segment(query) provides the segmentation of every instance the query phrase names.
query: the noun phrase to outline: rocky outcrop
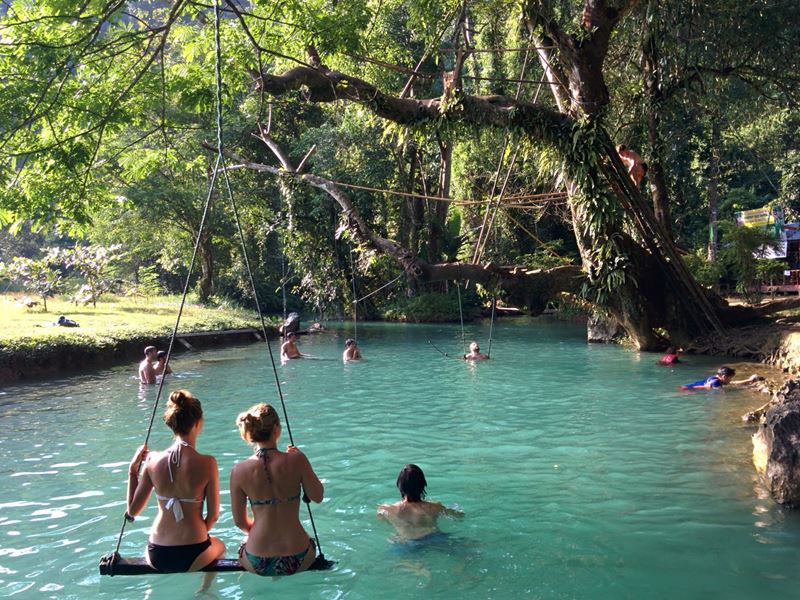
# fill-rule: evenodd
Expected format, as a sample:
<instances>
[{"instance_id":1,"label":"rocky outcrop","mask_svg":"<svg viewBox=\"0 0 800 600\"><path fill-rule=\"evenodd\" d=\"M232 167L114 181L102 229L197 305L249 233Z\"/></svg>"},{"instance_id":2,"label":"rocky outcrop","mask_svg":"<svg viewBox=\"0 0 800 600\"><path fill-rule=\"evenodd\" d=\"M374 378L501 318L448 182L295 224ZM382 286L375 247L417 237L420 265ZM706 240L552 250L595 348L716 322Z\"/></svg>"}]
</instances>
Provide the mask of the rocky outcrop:
<instances>
[{"instance_id":1,"label":"rocky outcrop","mask_svg":"<svg viewBox=\"0 0 800 600\"><path fill-rule=\"evenodd\" d=\"M783 331L780 336L780 341L775 350L769 357L765 361L781 368L785 371L794 375L800 373L800 331Z\"/></svg>"},{"instance_id":2,"label":"rocky outcrop","mask_svg":"<svg viewBox=\"0 0 800 600\"><path fill-rule=\"evenodd\" d=\"M757 470L776 502L789 507L800 507L800 380L790 380L776 393L775 402L767 411L762 422L753 437L753 461Z\"/></svg>"},{"instance_id":3,"label":"rocky outcrop","mask_svg":"<svg viewBox=\"0 0 800 600\"><path fill-rule=\"evenodd\" d=\"M615 318L602 316L594 312L589 318L587 322L587 339L589 343L609 343L618 341L626 335L625 331Z\"/></svg>"}]
</instances>

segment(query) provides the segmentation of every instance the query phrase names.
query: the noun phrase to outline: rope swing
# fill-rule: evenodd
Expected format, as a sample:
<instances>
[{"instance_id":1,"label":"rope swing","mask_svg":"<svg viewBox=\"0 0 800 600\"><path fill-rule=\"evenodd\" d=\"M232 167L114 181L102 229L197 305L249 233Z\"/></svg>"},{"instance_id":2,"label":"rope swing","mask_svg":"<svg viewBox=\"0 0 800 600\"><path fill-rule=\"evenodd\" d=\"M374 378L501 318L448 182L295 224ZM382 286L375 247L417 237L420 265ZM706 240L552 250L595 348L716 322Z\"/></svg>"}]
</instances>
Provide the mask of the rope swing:
<instances>
[{"instance_id":1,"label":"rope swing","mask_svg":"<svg viewBox=\"0 0 800 600\"><path fill-rule=\"evenodd\" d=\"M243 256L251 286L253 297L259 317L262 334L271 364L282 409L286 429L291 445L295 444L281 387L276 365L267 333L265 320L260 305L247 250L245 239L231 185L226 168L223 151L222 132L222 91L220 25L220 0L214 2L214 15L216 92L217 156L196 240L185 283L180 307L168 348L166 360L168 365L181 318L202 233L205 226L211 200L220 170L222 172L232 211L242 247ZM100 575L126 575L159 574L160 572L152 568L144 558L123 559L118 554L126 524L134 520L126 511L114 552L103 557L100 562ZM326 559L323 554L310 505L310 501L304 493L303 498L306 505L316 544L319 553L309 570L321 570L331 568L334 563ZM237 559L229 559L221 558L206 567L202 571L240 571L244 570ZM162 377L145 438L145 445L149 439L166 377Z\"/></svg>"},{"instance_id":2,"label":"rope swing","mask_svg":"<svg viewBox=\"0 0 800 600\"><path fill-rule=\"evenodd\" d=\"M492 301L492 309L490 323L490 330L489 334L487 354L486 353L487 358L491 358L491 351L493 332L493 328L495 317L496 302L497 302L496 296L493 296Z\"/></svg>"}]
</instances>

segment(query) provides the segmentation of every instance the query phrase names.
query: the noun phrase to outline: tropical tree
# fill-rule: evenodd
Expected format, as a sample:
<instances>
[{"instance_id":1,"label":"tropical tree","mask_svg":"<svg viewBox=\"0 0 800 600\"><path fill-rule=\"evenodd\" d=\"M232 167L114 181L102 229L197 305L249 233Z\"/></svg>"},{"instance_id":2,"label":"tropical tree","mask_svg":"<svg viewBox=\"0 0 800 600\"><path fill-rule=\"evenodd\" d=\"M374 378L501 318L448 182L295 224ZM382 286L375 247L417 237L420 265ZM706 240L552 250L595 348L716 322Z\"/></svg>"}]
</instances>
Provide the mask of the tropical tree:
<instances>
[{"instance_id":1,"label":"tropical tree","mask_svg":"<svg viewBox=\"0 0 800 600\"><path fill-rule=\"evenodd\" d=\"M0 278L8 279L21 285L25 291L42 299L44 311L47 312L47 298L53 297L59 290L62 283L61 271L53 267L58 263L56 249L56 254L49 252L44 257L37 259L22 257L15 257L8 263L0 263Z\"/></svg>"},{"instance_id":2,"label":"tropical tree","mask_svg":"<svg viewBox=\"0 0 800 600\"><path fill-rule=\"evenodd\" d=\"M314 243L284 246L293 254L311 246L320 258L304 265L303 278L325 296L323 283L344 266L332 232L345 225L360 249L370 247L395 258L411 279L427 282L466 278L506 294L508 301L538 310L549 295L582 287L587 298L616 316L641 348L654 346L663 330L678 342L725 325L725 307L694 282L673 244L664 190L670 179L665 168L656 213L632 184L614 149L622 122L634 123L624 137L653 133L651 153L655 164L668 164L669 155L657 136L681 119L670 103L699 80L696 95L711 103L701 85L715 78L737 79L788 105L792 76L776 76L769 66L764 34L773 35L783 73L794 73L797 30L779 9L762 3L707 1L693 3L689 31L682 30L677 8L655 1L620 0L502 3L484 1L431 3L368 0L285 2L278 12L258 0L244 8L233 0L224 0L220 28L224 50L222 99L227 124L223 139L235 167L278 178L284 188L307 183L326 196L293 188L282 224L292 224L296 238ZM214 90L212 9L184 0L167 3L89 3L72 10L56 0L13 4L2 24L8 54L0 58L4 72L20 85L0 93L0 107L9 118L1 137L9 188L1 200L5 218L68 222L73 229L89 222L99 206L112 204L121 186L112 184L128 158L140 151L162 152L170 171L181 167L170 155L177 135L190 131L209 139ZM514 249L508 240L532 223L513 220L502 191L531 188L563 197L582 267L535 271L500 265L490 260ZM383 130L362 157L389 156L398 167L394 176L383 168L376 181L408 191L401 210L389 210L375 193L352 192L325 160L314 161L309 137L327 120L340 133L345 111L363 131ZM475 252L458 254L463 262L445 260L444 243L458 217ZM476 193L490 195L483 207L470 209L434 200L468 188L468 177ZM464 171L453 160L470 154L462 144L481 145L487 158L477 171ZM640 114L616 102L617 92L635 94L637 81L651 104ZM481 258L489 230L507 234L489 246L494 254ZM672 68L670 60L681 47L691 59ZM322 206L323 198L334 199L340 215ZM325 264L322 278L315 283L311 268ZM624 61L635 47L646 59ZM708 16L725 7L724 18L718 22ZM748 61L731 62L743 47ZM660 97L667 83L679 91ZM692 68L709 79L691 78ZM746 30L736 45L736 28ZM151 160L148 173L159 171Z\"/></svg>"}]
</instances>

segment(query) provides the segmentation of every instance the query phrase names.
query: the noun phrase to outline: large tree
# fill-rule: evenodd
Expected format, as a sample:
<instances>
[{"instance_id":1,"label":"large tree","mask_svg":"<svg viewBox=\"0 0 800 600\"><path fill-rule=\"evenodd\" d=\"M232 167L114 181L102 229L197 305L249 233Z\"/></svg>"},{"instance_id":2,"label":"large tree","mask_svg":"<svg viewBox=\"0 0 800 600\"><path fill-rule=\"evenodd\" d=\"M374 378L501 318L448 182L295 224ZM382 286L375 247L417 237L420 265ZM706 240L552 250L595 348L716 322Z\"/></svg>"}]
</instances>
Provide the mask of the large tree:
<instances>
[{"instance_id":1,"label":"large tree","mask_svg":"<svg viewBox=\"0 0 800 600\"><path fill-rule=\"evenodd\" d=\"M641 349L656 345L663 333L677 342L724 327L725 307L692 280L674 246L669 231L663 194L656 199L660 220L631 182L614 149L617 116L624 113L609 90L606 62L621 47L644 48L643 75L648 95L659 102L656 63L672 48L659 46L665 27L637 28L644 11L658 15L664 8L657 2L586 0L582 2L498 2L419 3L394 0L373 3L366 0L286 2L277 9L267 2L224 0L225 98L238 114L236 135L226 137L246 164L283 170L286 176L326 186L325 176L297 173L301 155L280 162L266 148L256 149L243 137L265 121L270 97L277 103L352 103L393 125L386 132L403 143L396 157L420 156L420 143L427 146L433 169L420 160L405 163L395 182L427 196L447 194L452 187L454 149L467 138L479 139L488 127L520 145L528 166L538 150L549 154L550 184L567 192L571 224L582 264L583 277L565 277L477 260L441 263L443 224L450 211L411 200L404 227L390 228L385 218L363 219L360 207L339 200L354 234L399 260L410 276L423 280L471 278L508 294L509 299L535 309L560 289L573 291L585 280L585 296L618 318ZM213 52L210 7L185 0L164 3L88 2L74 11L55 0L12 4L4 21L4 74L16 89L0 93L0 106L8 117L1 134L9 187L2 200L6 218L33 217L42 220L72 216L77 222L90 220L93 203L109 202L107 182L120 156L137 149L137 143L157 143L178 125L169 107L174 95L209 111ZM787 19L774 25L788 41L798 36ZM484 59L474 41L492 38L495 45ZM522 87L538 78L550 93L550 97ZM187 73L196 73L193 85L170 88ZM142 132L140 141L118 135L133 126ZM785 81L773 77L775 95L787 94ZM651 143L658 166L663 161L656 138ZM427 236L426 257L419 256L421 234ZM760 37L756 35L746 43L755 53ZM496 192L485 209L502 205ZM326 193L342 197L341 190L328 186ZM768 77L750 73L741 76L767 81ZM657 134L661 123L655 118L650 129ZM713 8L710 0L697 4L705 10ZM391 239L396 232L408 248ZM513 39L517 48L499 47ZM311 160L306 168L322 168Z\"/></svg>"}]
</instances>

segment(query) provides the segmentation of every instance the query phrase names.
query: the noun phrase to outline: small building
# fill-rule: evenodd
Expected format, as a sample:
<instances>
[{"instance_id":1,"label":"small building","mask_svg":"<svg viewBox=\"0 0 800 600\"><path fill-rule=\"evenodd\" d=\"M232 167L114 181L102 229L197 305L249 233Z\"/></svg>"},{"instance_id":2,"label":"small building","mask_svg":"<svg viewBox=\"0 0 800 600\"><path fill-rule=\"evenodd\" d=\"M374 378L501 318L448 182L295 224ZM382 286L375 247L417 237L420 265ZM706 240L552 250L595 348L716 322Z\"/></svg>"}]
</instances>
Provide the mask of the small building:
<instances>
[{"instance_id":1,"label":"small building","mask_svg":"<svg viewBox=\"0 0 800 600\"><path fill-rule=\"evenodd\" d=\"M779 242L775 245L774 253L771 253L771 257L785 262L786 266L784 273L783 281L776 282L772 285L762 285L760 290L764 293L796 293L800 296L800 222L784 223L779 234Z\"/></svg>"}]
</instances>

